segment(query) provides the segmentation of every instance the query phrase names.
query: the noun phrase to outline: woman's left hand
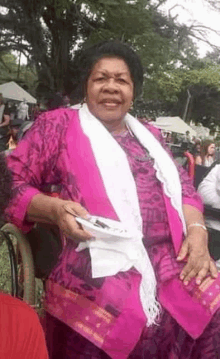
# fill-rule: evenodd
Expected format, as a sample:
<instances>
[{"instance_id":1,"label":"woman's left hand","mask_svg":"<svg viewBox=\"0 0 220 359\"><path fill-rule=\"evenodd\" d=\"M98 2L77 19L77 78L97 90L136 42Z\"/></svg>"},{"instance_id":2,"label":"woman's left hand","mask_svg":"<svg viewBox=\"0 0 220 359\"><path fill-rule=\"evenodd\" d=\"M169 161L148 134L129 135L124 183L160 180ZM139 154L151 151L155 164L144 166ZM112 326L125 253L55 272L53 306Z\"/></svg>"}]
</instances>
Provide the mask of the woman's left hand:
<instances>
[{"instance_id":1,"label":"woman's left hand","mask_svg":"<svg viewBox=\"0 0 220 359\"><path fill-rule=\"evenodd\" d=\"M186 286L192 278L196 278L196 282L199 286L206 276L210 274L212 278L217 278L218 272L214 260L210 256L207 241L208 243L207 234L203 228L197 227L191 227L188 233L186 238L183 243L178 255L177 260L180 261L186 259L187 263L181 272L180 278Z\"/></svg>"}]
</instances>

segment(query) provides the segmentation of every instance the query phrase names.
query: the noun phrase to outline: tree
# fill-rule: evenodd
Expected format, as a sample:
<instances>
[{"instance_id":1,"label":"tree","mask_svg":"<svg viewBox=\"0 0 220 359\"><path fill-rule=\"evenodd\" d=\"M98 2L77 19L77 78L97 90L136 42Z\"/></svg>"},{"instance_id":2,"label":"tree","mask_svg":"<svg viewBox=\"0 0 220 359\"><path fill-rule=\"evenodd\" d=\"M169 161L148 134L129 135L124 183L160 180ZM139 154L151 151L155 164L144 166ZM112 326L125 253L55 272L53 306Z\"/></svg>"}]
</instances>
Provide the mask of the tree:
<instances>
[{"instance_id":1,"label":"tree","mask_svg":"<svg viewBox=\"0 0 220 359\"><path fill-rule=\"evenodd\" d=\"M3 83L11 81L15 81L19 84L24 88L25 88L29 91L34 94L34 89L36 86L37 77L36 72L32 69L25 65L18 66L16 55L9 53L3 52L1 53L0 54L0 83Z\"/></svg>"},{"instance_id":2,"label":"tree","mask_svg":"<svg viewBox=\"0 0 220 359\"><path fill-rule=\"evenodd\" d=\"M214 9L220 11L220 1L218 0L206 0L207 3Z\"/></svg>"},{"instance_id":3,"label":"tree","mask_svg":"<svg viewBox=\"0 0 220 359\"><path fill-rule=\"evenodd\" d=\"M39 80L38 93L42 94L49 91L63 91L65 87L64 79L69 70L72 56L76 48L80 48L96 41L112 38L118 38L133 45L137 50L142 58L146 73L151 75L163 70L168 66L174 66L177 62L186 63L186 58L192 50L193 46L192 42L188 37L187 27L177 25L174 19L165 17L159 10L159 5L165 1L133 0L45 0L0 0L0 4L6 10L0 14L0 23L1 27L0 36L1 40L0 51L11 50L21 51L28 59L28 64L35 66Z\"/></svg>"},{"instance_id":4,"label":"tree","mask_svg":"<svg viewBox=\"0 0 220 359\"><path fill-rule=\"evenodd\" d=\"M208 64L204 61L198 61L189 69L180 68L166 72L162 72L157 78L157 92L154 98L147 102L145 106L148 110L148 114L153 113L158 116L163 114L173 116L178 116L183 117L185 112L188 94L190 95L190 99L189 106L186 113L186 120L192 120L196 123L201 122L205 126L210 128L219 124L220 118L220 91L219 87L220 81L220 65Z\"/></svg>"}]
</instances>

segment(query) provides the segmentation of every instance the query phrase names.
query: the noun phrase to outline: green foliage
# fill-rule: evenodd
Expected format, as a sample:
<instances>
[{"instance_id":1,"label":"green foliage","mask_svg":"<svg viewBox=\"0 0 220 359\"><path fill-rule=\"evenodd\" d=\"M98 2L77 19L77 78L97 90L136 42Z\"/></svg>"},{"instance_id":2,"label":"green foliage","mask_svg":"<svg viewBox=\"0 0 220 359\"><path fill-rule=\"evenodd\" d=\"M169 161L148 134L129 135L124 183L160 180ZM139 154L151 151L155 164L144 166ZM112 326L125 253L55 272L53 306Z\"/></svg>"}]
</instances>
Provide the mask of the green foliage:
<instances>
[{"instance_id":1,"label":"green foliage","mask_svg":"<svg viewBox=\"0 0 220 359\"><path fill-rule=\"evenodd\" d=\"M203 60L199 60L196 47L192 41L193 29L177 23L176 19L165 15L160 10L160 4L167 1L155 0L34 0L0 0L0 6L4 6L6 10L0 14L0 65L1 71L0 82L16 80L18 73L18 64L10 51L16 51L24 53L28 60L28 66L21 66L19 73L19 79L33 92L36 86L36 72L38 80L36 92L40 98L51 92L58 91L65 91L65 78L69 76L72 58L75 50L106 39L119 39L132 45L139 54L144 65L145 77L143 96L135 104L136 113L183 115L187 97L187 90L191 91L191 99L188 116L200 122L204 120L208 123L218 122L219 102L219 73L220 55L217 50L211 53Z\"/></svg>"},{"instance_id":2,"label":"green foliage","mask_svg":"<svg viewBox=\"0 0 220 359\"><path fill-rule=\"evenodd\" d=\"M189 32L186 27L178 25L172 18L168 18L158 11L156 1L142 0L136 0L130 1L122 0L22 0L0 0L0 5L3 5L9 10L0 16L1 29L0 34L1 41L0 50L13 50L22 51L28 58L29 63L35 65L39 80L38 89L40 93L51 91L64 90L64 79L68 71L74 49L105 39L116 38L131 44L140 54L146 71L152 78L180 62L184 65L187 57L194 56L195 50L191 41L188 36Z\"/></svg>"},{"instance_id":3,"label":"green foliage","mask_svg":"<svg viewBox=\"0 0 220 359\"><path fill-rule=\"evenodd\" d=\"M17 68L18 66L16 62L16 57L10 53L1 53L0 56L0 83L2 83L10 81L16 77L17 73Z\"/></svg>"},{"instance_id":4,"label":"green foliage","mask_svg":"<svg viewBox=\"0 0 220 359\"><path fill-rule=\"evenodd\" d=\"M22 87L27 89L29 91L34 95L35 94L35 90L37 79L37 75L35 70L29 66L25 65L21 65L19 68L18 62L16 56L10 53L0 53L0 84L11 81L14 81L21 85Z\"/></svg>"}]
</instances>

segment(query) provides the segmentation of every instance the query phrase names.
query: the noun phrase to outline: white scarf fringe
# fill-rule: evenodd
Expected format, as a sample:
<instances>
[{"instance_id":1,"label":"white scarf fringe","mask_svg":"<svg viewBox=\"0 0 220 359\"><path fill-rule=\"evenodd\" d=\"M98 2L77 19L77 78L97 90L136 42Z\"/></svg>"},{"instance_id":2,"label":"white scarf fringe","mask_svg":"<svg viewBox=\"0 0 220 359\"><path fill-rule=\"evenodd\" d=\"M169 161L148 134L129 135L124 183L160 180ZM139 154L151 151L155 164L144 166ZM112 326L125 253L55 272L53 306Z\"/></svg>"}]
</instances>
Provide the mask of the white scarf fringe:
<instances>
[{"instance_id":1,"label":"white scarf fringe","mask_svg":"<svg viewBox=\"0 0 220 359\"><path fill-rule=\"evenodd\" d=\"M156 319L160 311L160 306L156 299L156 278L147 252L143 244L142 223L135 181L131 172L126 155L120 146L115 140L102 123L90 113L85 103L79 111L79 116L81 125L84 132L89 138L95 159L101 175L107 195L118 217L125 227L132 235L132 239L124 240L115 244L98 241L88 241L79 245L78 250L88 247L90 251L93 278L102 277L116 274L121 271L126 271L132 267L136 268L142 276L140 288L140 298L143 309L148 319L147 324L148 326L156 322ZM184 230L186 229L182 209L182 204L181 187L178 172L171 158L152 134L135 118L127 114L124 120L141 144L148 150L150 155L154 160L154 167L156 171L157 178L162 182L165 194L169 197L174 208L177 210L182 221ZM108 266L104 264L108 261Z\"/></svg>"}]
</instances>

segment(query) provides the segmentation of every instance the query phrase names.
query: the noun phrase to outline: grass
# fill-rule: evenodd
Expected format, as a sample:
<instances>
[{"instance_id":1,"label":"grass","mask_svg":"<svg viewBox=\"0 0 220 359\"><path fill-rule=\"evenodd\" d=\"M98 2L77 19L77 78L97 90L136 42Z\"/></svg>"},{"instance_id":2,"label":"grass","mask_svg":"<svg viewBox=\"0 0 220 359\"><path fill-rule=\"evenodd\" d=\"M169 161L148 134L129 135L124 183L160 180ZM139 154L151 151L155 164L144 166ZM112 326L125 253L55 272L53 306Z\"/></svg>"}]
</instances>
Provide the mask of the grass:
<instances>
[{"instance_id":1,"label":"grass","mask_svg":"<svg viewBox=\"0 0 220 359\"><path fill-rule=\"evenodd\" d=\"M8 293L11 294L12 287L11 284L11 271L9 255L8 249L6 241L4 241L1 245L1 240L0 243L0 292ZM43 313L42 296L43 298L43 284L41 280L39 279L35 279L35 292L36 304L35 308L40 315L44 314Z\"/></svg>"},{"instance_id":2,"label":"grass","mask_svg":"<svg viewBox=\"0 0 220 359\"><path fill-rule=\"evenodd\" d=\"M11 272L9 256L7 245L5 241L4 241L2 245L0 247L0 291L6 292L7 293L11 293Z\"/></svg>"}]
</instances>

